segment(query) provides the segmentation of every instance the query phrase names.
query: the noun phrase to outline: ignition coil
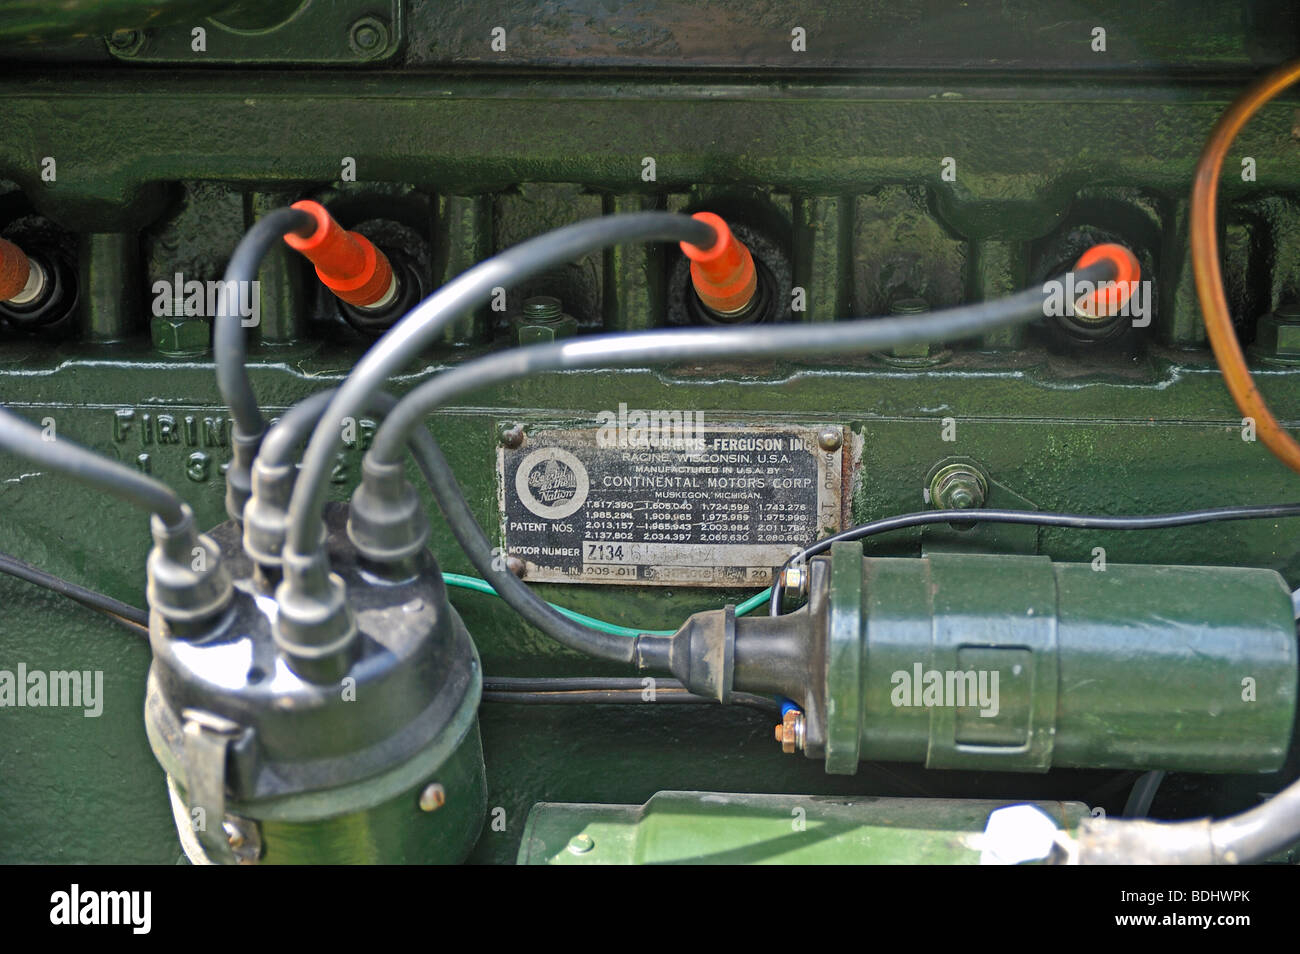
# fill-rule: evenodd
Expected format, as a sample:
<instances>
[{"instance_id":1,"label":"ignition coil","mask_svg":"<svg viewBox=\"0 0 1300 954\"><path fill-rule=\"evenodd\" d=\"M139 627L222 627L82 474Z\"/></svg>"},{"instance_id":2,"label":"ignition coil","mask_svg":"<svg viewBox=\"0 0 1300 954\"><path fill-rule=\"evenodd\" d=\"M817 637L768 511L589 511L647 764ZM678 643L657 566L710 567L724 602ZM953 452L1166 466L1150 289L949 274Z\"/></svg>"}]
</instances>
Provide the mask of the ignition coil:
<instances>
[{"instance_id":1,"label":"ignition coil","mask_svg":"<svg viewBox=\"0 0 1300 954\"><path fill-rule=\"evenodd\" d=\"M779 693L802 705L804 725L790 736L832 773L853 774L860 760L922 761L931 768L1042 772L1054 766L1211 772L1266 772L1280 769L1288 750L1297 703L1297 649L1291 592L1279 574L1267 569L1117 565L1098 571L1090 564L1057 563L1044 556L933 553L921 558L865 558L860 541L834 543L829 555L810 560L809 603L797 612L773 617L736 619L732 610L697 613L672 637L642 637L642 653L652 653L693 691L725 701L732 691Z\"/></svg>"}]
</instances>

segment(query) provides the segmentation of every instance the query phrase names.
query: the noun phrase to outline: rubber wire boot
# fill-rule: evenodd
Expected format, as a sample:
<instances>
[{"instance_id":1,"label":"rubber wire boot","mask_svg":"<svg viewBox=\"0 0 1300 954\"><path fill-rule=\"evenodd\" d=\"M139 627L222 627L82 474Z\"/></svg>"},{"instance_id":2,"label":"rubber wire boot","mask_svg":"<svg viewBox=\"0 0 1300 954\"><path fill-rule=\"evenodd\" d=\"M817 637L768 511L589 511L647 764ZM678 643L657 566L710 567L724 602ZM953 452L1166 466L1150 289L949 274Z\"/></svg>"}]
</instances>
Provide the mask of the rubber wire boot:
<instances>
[{"instance_id":1,"label":"rubber wire boot","mask_svg":"<svg viewBox=\"0 0 1300 954\"><path fill-rule=\"evenodd\" d=\"M358 233L344 230L322 205L314 201L304 200L293 204L292 208L307 212L316 219L317 227L311 234L305 237L290 233L284 236L285 242L312 262L321 281L336 297L353 306L368 308L381 308L392 302L398 296L398 280L387 257L368 239Z\"/></svg>"},{"instance_id":2,"label":"rubber wire boot","mask_svg":"<svg viewBox=\"0 0 1300 954\"><path fill-rule=\"evenodd\" d=\"M34 300L39 296L45 283L43 271L16 245L0 237L0 302L13 302L17 304L25 304Z\"/></svg>"},{"instance_id":3,"label":"rubber wire boot","mask_svg":"<svg viewBox=\"0 0 1300 954\"><path fill-rule=\"evenodd\" d=\"M700 212L692 217L714 227L718 237L711 247L703 249L686 242L680 242L681 251L691 260L690 273L693 286L701 302L718 316L733 320L746 312L754 302L758 288L756 268L750 250L735 237L723 219L714 213Z\"/></svg>"},{"instance_id":4,"label":"rubber wire boot","mask_svg":"<svg viewBox=\"0 0 1300 954\"><path fill-rule=\"evenodd\" d=\"M1141 271L1139 263L1134 253L1122 245L1107 243L1094 246L1083 254L1075 265L1075 272L1101 262L1109 262L1114 270L1114 277L1109 281L1096 283L1095 288L1076 299L1074 306L1076 311L1089 318L1107 318L1118 314L1136 290Z\"/></svg>"},{"instance_id":5,"label":"rubber wire boot","mask_svg":"<svg viewBox=\"0 0 1300 954\"><path fill-rule=\"evenodd\" d=\"M219 547L211 537L198 533L193 512L188 505L183 505L181 523L171 528L156 514L152 516L151 527L154 544L147 561L147 596L150 607L166 622L169 635L184 638L204 631L223 613L233 597L233 586Z\"/></svg>"}]
</instances>

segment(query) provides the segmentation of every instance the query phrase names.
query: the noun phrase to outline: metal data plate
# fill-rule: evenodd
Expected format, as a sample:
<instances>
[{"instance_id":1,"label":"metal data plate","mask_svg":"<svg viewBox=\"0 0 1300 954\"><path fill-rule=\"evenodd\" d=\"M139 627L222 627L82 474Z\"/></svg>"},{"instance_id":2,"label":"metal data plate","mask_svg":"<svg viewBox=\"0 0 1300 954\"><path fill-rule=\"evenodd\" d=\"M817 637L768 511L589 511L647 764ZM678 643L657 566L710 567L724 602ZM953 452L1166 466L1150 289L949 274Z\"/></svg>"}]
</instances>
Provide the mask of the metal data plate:
<instances>
[{"instance_id":1,"label":"metal data plate","mask_svg":"<svg viewBox=\"0 0 1300 954\"><path fill-rule=\"evenodd\" d=\"M506 553L524 560L526 581L717 586L764 586L771 583L774 571L797 549L841 526L843 449L823 450L818 440L826 428L709 425L696 428L627 427L613 424L600 428L540 430L533 424L519 447L498 450L498 495Z\"/></svg>"}]
</instances>

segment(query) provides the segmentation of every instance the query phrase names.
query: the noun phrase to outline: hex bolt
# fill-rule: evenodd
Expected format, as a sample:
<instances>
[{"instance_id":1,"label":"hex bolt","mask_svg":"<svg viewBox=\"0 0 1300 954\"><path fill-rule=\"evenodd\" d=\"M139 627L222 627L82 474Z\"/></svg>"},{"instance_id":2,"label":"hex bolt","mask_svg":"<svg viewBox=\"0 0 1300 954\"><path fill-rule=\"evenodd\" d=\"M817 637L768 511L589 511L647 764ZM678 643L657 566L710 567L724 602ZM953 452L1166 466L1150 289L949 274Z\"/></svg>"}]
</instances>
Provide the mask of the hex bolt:
<instances>
[{"instance_id":1,"label":"hex bolt","mask_svg":"<svg viewBox=\"0 0 1300 954\"><path fill-rule=\"evenodd\" d=\"M388 25L381 19L371 16L358 18L351 26L349 32L349 44L355 53L364 57L377 55L388 47L390 41Z\"/></svg>"},{"instance_id":2,"label":"hex bolt","mask_svg":"<svg viewBox=\"0 0 1300 954\"><path fill-rule=\"evenodd\" d=\"M525 318L535 321L553 321L559 318L562 313L561 302L556 298L548 296L536 296L525 301L522 311Z\"/></svg>"},{"instance_id":3,"label":"hex bolt","mask_svg":"<svg viewBox=\"0 0 1300 954\"><path fill-rule=\"evenodd\" d=\"M823 451L832 452L839 450L842 446L843 442L842 432L839 428L829 427L820 432L818 436L818 445Z\"/></svg>"},{"instance_id":4,"label":"hex bolt","mask_svg":"<svg viewBox=\"0 0 1300 954\"><path fill-rule=\"evenodd\" d=\"M107 39L107 45L112 53L120 57L129 57L137 55L143 48L147 37L143 31L135 30L118 30L109 35Z\"/></svg>"},{"instance_id":5,"label":"hex bolt","mask_svg":"<svg viewBox=\"0 0 1300 954\"><path fill-rule=\"evenodd\" d=\"M575 855L584 854L591 851L594 847L594 839L589 835L585 833L581 833L572 837L568 843L568 850Z\"/></svg>"},{"instance_id":6,"label":"hex bolt","mask_svg":"<svg viewBox=\"0 0 1300 954\"><path fill-rule=\"evenodd\" d=\"M931 479L929 491L932 503L938 509L976 509L983 506L987 495L987 484L983 475L972 465L961 463L954 463L940 469Z\"/></svg>"},{"instance_id":7,"label":"hex bolt","mask_svg":"<svg viewBox=\"0 0 1300 954\"><path fill-rule=\"evenodd\" d=\"M418 804L421 810L425 812L432 812L443 806L446 801L446 795L444 787L439 783L431 783L421 791Z\"/></svg>"},{"instance_id":8,"label":"hex bolt","mask_svg":"<svg viewBox=\"0 0 1300 954\"><path fill-rule=\"evenodd\" d=\"M222 823L222 830L237 864L250 865L258 863L262 854L262 840L255 821L249 819L229 816Z\"/></svg>"},{"instance_id":9,"label":"hex bolt","mask_svg":"<svg viewBox=\"0 0 1300 954\"><path fill-rule=\"evenodd\" d=\"M1258 322L1255 341L1249 350L1254 354L1266 359L1278 359L1286 363L1293 363L1300 359L1300 304L1293 302L1287 302L1279 305L1272 313L1264 315Z\"/></svg>"},{"instance_id":10,"label":"hex bolt","mask_svg":"<svg viewBox=\"0 0 1300 954\"><path fill-rule=\"evenodd\" d=\"M947 486L947 494L949 501L948 506L954 509L966 509L979 506L982 498L977 485L969 481L958 481L954 480Z\"/></svg>"},{"instance_id":11,"label":"hex bolt","mask_svg":"<svg viewBox=\"0 0 1300 954\"><path fill-rule=\"evenodd\" d=\"M368 50L373 49L378 43L380 39L380 35L371 25L367 24L354 31L353 36L357 46L363 49Z\"/></svg>"},{"instance_id":12,"label":"hex bolt","mask_svg":"<svg viewBox=\"0 0 1300 954\"><path fill-rule=\"evenodd\" d=\"M924 313L930 310L928 301L920 297L908 297L892 301L890 309L891 315L904 316Z\"/></svg>"},{"instance_id":13,"label":"hex bolt","mask_svg":"<svg viewBox=\"0 0 1300 954\"><path fill-rule=\"evenodd\" d=\"M516 424L500 431L499 436L500 443L505 447L509 449L517 449L524 443L525 437L525 432L522 424Z\"/></svg>"},{"instance_id":14,"label":"hex bolt","mask_svg":"<svg viewBox=\"0 0 1300 954\"><path fill-rule=\"evenodd\" d=\"M560 299L550 296L534 296L524 301L520 316L514 321L517 342L522 345L549 342L575 335L578 329L577 320L572 316L565 313Z\"/></svg>"},{"instance_id":15,"label":"hex bolt","mask_svg":"<svg viewBox=\"0 0 1300 954\"><path fill-rule=\"evenodd\" d=\"M909 297L896 300L891 303L890 310L891 315L900 316L917 315L930 311L930 306L926 299L918 297ZM932 358L932 351L930 343L925 342L901 346L891 349L891 353L895 358L918 360Z\"/></svg>"},{"instance_id":16,"label":"hex bolt","mask_svg":"<svg viewBox=\"0 0 1300 954\"><path fill-rule=\"evenodd\" d=\"M943 503L944 509L968 509L981 507L983 500L983 494L977 483L973 480L955 478L950 480L942 491L939 500Z\"/></svg>"}]
</instances>

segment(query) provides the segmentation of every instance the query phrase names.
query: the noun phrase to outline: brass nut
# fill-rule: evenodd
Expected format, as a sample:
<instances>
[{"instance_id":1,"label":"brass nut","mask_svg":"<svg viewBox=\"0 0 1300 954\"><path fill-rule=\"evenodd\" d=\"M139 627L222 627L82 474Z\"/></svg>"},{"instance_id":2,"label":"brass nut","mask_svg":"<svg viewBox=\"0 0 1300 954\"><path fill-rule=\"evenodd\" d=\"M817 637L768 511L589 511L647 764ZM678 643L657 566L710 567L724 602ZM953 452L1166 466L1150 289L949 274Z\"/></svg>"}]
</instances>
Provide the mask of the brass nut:
<instances>
[{"instance_id":1,"label":"brass nut","mask_svg":"<svg viewBox=\"0 0 1300 954\"><path fill-rule=\"evenodd\" d=\"M431 783L422 790L419 797L419 808L425 812L432 812L443 806L446 801L446 793L442 785L438 783Z\"/></svg>"},{"instance_id":2,"label":"brass nut","mask_svg":"<svg viewBox=\"0 0 1300 954\"><path fill-rule=\"evenodd\" d=\"M781 743L783 753L792 754L803 749L804 745L804 714L799 709L789 709L782 718L782 723L775 727L775 739Z\"/></svg>"},{"instance_id":3,"label":"brass nut","mask_svg":"<svg viewBox=\"0 0 1300 954\"><path fill-rule=\"evenodd\" d=\"M889 365L901 367L927 367L942 363L952 356L951 350L937 343L923 341L896 346L875 356ZM890 315L901 317L924 314L930 310L930 304L926 299L918 297L907 297L893 300L890 306Z\"/></svg>"}]
</instances>

